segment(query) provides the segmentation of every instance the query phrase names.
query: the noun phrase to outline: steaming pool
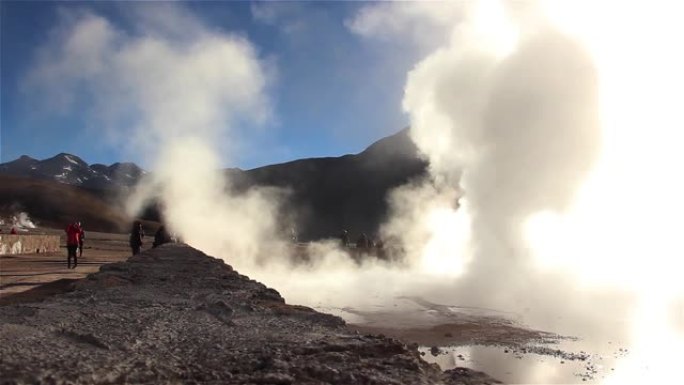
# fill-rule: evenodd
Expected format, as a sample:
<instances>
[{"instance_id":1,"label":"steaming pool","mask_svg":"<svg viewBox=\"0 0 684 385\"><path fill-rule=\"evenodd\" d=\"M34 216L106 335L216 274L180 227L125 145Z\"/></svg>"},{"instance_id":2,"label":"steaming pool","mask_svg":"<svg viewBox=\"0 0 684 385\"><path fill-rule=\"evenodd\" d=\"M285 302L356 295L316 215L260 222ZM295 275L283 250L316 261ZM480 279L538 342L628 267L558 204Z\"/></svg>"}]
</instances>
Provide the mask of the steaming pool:
<instances>
[{"instance_id":1,"label":"steaming pool","mask_svg":"<svg viewBox=\"0 0 684 385\"><path fill-rule=\"evenodd\" d=\"M533 328L519 314L505 313L489 309L473 308L434 304L421 298L399 298L394 304L362 310L348 308L340 309L322 308L318 310L334 313L346 319L350 326L362 333L382 334L418 344L421 356L427 362L437 364L444 370L462 367L484 372L505 383L552 384L586 383L595 384L622 383L615 374L628 365L629 371L644 379L651 378L648 362L632 364L629 342L617 332L611 336L605 330L623 331L625 321L617 319L609 320L611 313L605 313L606 322L600 330L589 328L582 332L579 322L574 334L569 330L546 332L547 328Z\"/></svg>"},{"instance_id":2,"label":"steaming pool","mask_svg":"<svg viewBox=\"0 0 684 385\"><path fill-rule=\"evenodd\" d=\"M513 348L501 346L476 345L464 346L448 346L437 349L424 346L418 348L425 362L438 364L442 370L464 367L484 372L505 383L550 384L587 383L600 384L614 372L617 361L629 354L626 348L618 348L608 343L600 353L588 353L583 351L584 345L581 341L564 341L554 346L532 345L525 348Z\"/></svg>"}]
</instances>

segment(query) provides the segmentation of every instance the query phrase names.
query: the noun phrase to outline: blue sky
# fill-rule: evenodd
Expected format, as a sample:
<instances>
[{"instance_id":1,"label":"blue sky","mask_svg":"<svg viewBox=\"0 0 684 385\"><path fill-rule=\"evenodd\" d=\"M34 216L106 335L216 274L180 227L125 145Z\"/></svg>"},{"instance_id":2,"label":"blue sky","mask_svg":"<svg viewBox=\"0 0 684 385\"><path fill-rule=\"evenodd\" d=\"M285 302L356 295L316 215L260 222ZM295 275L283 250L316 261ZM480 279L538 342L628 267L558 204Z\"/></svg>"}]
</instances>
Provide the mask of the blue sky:
<instances>
[{"instance_id":1,"label":"blue sky","mask_svg":"<svg viewBox=\"0 0 684 385\"><path fill-rule=\"evenodd\" d=\"M223 160L225 167L249 168L308 157L333 156L359 152L374 141L408 125L408 117L402 112L401 105L406 74L419 59L419 52L408 46L384 44L361 37L350 29L349 23L368 2L197 2L171 5L208 31L237 36L248 40L270 78L264 92L271 112L268 120L258 124L244 121L239 128L240 151ZM56 110L48 105L62 102L63 95L49 93L29 80L41 60L49 62L50 45L59 45L58 30L67 28L83 13L97 15L119 30L139 35L149 33L158 24L152 23L143 28L139 24L159 15L159 8L170 4L151 2L47 2L4 1L0 3L1 29L1 161L6 162L25 154L41 159L63 152L76 154L89 163L112 163L118 161L134 161L148 167L147 159L136 151L125 139L109 140L111 129L106 133L100 128L103 124L93 105L108 103L105 97L89 89L89 85L81 83L70 89L68 107ZM115 121L122 133L128 117L135 116L135 112L122 109Z\"/></svg>"}]
</instances>

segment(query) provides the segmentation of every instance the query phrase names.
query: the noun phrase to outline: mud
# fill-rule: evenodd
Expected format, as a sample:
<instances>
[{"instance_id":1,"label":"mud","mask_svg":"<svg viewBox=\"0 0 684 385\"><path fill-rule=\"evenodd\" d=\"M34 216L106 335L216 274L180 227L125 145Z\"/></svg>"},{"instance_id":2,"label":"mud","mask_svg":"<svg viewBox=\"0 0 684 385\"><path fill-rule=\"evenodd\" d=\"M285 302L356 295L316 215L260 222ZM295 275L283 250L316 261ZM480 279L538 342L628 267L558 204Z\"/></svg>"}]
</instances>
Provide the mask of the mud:
<instances>
[{"instance_id":1,"label":"mud","mask_svg":"<svg viewBox=\"0 0 684 385\"><path fill-rule=\"evenodd\" d=\"M400 297L390 306L371 311L363 311L346 308L337 310L354 318L354 324L349 326L362 333L380 334L419 344L422 357L428 362L437 364L445 370L461 367L484 371L506 383L553 384L600 383L612 374L618 362L629 354L629 350L618 343L608 341L587 341L574 336L567 336L535 329L525 324L519 315L490 309L438 304L416 297Z\"/></svg>"}]
</instances>

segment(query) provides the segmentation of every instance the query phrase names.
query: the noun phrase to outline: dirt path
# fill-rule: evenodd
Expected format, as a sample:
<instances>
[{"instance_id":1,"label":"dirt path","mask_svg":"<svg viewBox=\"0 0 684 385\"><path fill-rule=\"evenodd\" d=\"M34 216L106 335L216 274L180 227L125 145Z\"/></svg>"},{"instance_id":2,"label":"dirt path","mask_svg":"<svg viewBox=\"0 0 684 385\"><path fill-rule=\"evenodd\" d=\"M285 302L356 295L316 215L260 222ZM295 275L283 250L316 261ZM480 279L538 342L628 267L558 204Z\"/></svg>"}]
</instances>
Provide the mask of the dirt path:
<instances>
[{"instance_id":1,"label":"dirt path","mask_svg":"<svg viewBox=\"0 0 684 385\"><path fill-rule=\"evenodd\" d=\"M65 282L83 278L87 275L98 271L100 266L107 263L124 261L131 256L127 234L117 234L88 232L83 252L83 256L79 258L78 268L72 269L66 269L66 251L64 238L59 230L49 229L40 229L33 231L48 234L54 234L62 236L62 248L60 252L54 253L9 255L0 255L0 303L7 300L8 296L19 293L26 293L26 295L34 295L38 293L45 295L49 294L50 290L61 291L59 282ZM56 283L45 287L38 287L47 283Z\"/></svg>"}]
</instances>

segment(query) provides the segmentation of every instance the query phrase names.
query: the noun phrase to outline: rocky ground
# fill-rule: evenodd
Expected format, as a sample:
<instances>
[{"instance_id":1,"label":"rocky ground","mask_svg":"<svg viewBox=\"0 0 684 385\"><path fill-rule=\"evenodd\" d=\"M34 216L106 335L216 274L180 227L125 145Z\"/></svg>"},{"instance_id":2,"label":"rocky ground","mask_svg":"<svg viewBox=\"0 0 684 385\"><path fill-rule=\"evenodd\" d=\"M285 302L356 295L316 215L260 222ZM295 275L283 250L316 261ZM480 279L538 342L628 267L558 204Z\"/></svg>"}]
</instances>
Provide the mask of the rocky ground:
<instances>
[{"instance_id":1,"label":"rocky ground","mask_svg":"<svg viewBox=\"0 0 684 385\"><path fill-rule=\"evenodd\" d=\"M421 360L416 345L408 346L399 340L355 332L346 327L342 319L299 306L287 305L278 292L239 274L223 262L184 245L171 244L147 251L126 261L102 265L100 271L80 280L52 282L68 292L42 298L37 297L5 302L0 308L0 382L8 384L21 383L83 383L94 384L129 383L333 384L484 384L497 382L485 374L461 368L443 372L436 366Z\"/></svg>"}]
</instances>

